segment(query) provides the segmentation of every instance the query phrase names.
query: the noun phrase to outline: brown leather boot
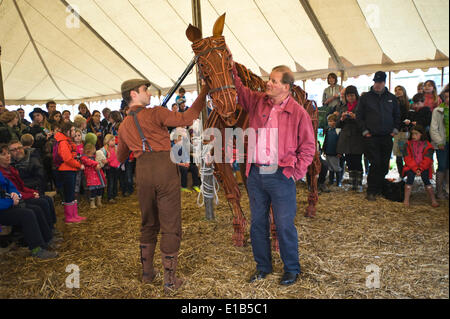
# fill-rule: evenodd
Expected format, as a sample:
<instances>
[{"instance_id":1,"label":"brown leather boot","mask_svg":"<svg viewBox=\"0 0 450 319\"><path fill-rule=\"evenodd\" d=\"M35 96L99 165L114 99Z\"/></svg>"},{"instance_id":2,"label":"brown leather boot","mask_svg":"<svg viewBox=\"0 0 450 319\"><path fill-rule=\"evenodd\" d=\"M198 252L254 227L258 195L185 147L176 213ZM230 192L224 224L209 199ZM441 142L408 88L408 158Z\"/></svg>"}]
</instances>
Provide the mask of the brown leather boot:
<instances>
[{"instance_id":1,"label":"brown leather boot","mask_svg":"<svg viewBox=\"0 0 450 319\"><path fill-rule=\"evenodd\" d=\"M407 207L409 207L410 206L409 201L412 188L412 185L405 185L404 194L404 200L403 204Z\"/></svg>"},{"instance_id":2,"label":"brown leather boot","mask_svg":"<svg viewBox=\"0 0 450 319\"><path fill-rule=\"evenodd\" d=\"M164 290L166 293L170 293L176 290L183 284L183 280L176 277L177 259L178 251L177 253L168 255L161 252L162 262L164 269Z\"/></svg>"},{"instance_id":3,"label":"brown leather boot","mask_svg":"<svg viewBox=\"0 0 450 319\"><path fill-rule=\"evenodd\" d=\"M428 195L431 200L431 206L434 207L438 207L440 206L438 202L436 200L436 196L435 198L433 187L432 185L429 185L425 187L426 191Z\"/></svg>"},{"instance_id":4,"label":"brown leather boot","mask_svg":"<svg viewBox=\"0 0 450 319\"><path fill-rule=\"evenodd\" d=\"M156 243L145 244L141 243L140 246L141 257L141 261L143 269L142 280L143 283L151 283L154 279L156 275L155 270L154 272L153 262L156 245Z\"/></svg>"}]
</instances>

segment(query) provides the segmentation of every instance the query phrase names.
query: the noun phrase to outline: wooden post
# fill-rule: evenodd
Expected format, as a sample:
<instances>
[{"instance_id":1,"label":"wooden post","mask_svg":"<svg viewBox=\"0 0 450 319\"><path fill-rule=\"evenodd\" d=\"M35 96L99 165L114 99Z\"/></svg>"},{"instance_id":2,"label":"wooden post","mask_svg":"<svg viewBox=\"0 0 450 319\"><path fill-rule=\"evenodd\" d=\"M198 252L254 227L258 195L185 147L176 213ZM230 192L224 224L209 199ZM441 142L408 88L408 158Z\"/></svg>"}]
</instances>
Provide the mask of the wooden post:
<instances>
[{"instance_id":1,"label":"wooden post","mask_svg":"<svg viewBox=\"0 0 450 319\"><path fill-rule=\"evenodd\" d=\"M389 90L391 93L391 73L393 72L389 71Z\"/></svg>"},{"instance_id":2,"label":"wooden post","mask_svg":"<svg viewBox=\"0 0 450 319\"><path fill-rule=\"evenodd\" d=\"M192 6L192 15L193 25L202 31L202 25L200 0L191 0ZM213 204L214 198L208 198L204 197L205 211L205 216L207 220L215 220L214 213L214 208ZM214 181L213 175L205 175L202 176L204 184L213 185ZM198 69L198 65L196 65L197 90L199 94L201 90L201 83ZM207 119L207 112L205 107L200 115L203 127ZM213 167L210 165L205 166L210 169Z\"/></svg>"},{"instance_id":3,"label":"wooden post","mask_svg":"<svg viewBox=\"0 0 450 319\"><path fill-rule=\"evenodd\" d=\"M444 73L445 67L442 67L441 70L441 89L445 88L444 87Z\"/></svg>"},{"instance_id":4,"label":"wooden post","mask_svg":"<svg viewBox=\"0 0 450 319\"><path fill-rule=\"evenodd\" d=\"M306 80L302 80L303 88L304 91L306 91Z\"/></svg>"},{"instance_id":5,"label":"wooden post","mask_svg":"<svg viewBox=\"0 0 450 319\"><path fill-rule=\"evenodd\" d=\"M1 65L1 45L0 48L0 101L1 101L3 106L6 106L5 101L4 91L3 84L2 72Z\"/></svg>"}]
</instances>

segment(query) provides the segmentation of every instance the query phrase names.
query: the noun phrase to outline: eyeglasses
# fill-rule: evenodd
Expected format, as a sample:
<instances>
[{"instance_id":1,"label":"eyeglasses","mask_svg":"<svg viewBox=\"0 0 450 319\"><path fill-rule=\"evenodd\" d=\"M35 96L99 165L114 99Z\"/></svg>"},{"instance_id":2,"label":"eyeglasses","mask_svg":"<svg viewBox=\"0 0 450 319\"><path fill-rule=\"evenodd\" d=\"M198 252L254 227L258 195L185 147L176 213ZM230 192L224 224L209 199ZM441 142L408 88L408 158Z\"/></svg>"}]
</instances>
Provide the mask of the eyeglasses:
<instances>
[{"instance_id":1,"label":"eyeglasses","mask_svg":"<svg viewBox=\"0 0 450 319\"><path fill-rule=\"evenodd\" d=\"M15 152L21 150L23 150L23 146L21 147L13 148L9 149L9 152Z\"/></svg>"}]
</instances>

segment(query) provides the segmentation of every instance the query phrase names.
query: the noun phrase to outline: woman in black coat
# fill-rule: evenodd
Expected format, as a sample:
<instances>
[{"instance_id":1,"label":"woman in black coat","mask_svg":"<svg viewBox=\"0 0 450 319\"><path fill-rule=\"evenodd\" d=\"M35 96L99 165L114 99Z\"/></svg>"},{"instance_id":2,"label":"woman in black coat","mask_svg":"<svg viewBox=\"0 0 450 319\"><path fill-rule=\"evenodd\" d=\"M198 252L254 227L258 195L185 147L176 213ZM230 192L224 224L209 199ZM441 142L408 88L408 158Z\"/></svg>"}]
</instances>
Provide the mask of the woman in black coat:
<instances>
[{"instance_id":1,"label":"woman in black coat","mask_svg":"<svg viewBox=\"0 0 450 319\"><path fill-rule=\"evenodd\" d=\"M364 151L364 139L360 128L357 123L356 116L356 112L358 105L359 95L356 86L348 86L345 90L345 98L347 103L341 108L340 113L336 127L342 128L337 146L337 153L344 155L346 160L352 185L352 189L361 192L363 191L362 184L363 173L362 160L362 155Z\"/></svg>"}]
</instances>

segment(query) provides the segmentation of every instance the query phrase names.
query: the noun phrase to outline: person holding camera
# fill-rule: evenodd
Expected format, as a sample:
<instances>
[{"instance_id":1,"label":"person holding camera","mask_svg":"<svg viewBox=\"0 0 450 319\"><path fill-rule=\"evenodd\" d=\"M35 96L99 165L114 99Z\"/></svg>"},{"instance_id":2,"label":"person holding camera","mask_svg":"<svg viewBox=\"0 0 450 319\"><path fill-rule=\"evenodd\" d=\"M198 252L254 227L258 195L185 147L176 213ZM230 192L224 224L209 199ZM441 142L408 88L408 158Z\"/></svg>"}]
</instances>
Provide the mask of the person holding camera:
<instances>
[{"instance_id":1,"label":"person holding camera","mask_svg":"<svg viewBox=\"0 0 450 319\"><path fill-rule=\"evenodd\" d=\"M364 149L364 139L360 128L357 123L356 117L356 113L359 96L357 88L351 84L345 90L345 99L346 103L342 109L336 125L337 128L342 128L337 146L337 154L343 154L348 167L349 175L352 185L352 190L356 191L360 193L363 192L362 181L363 177L362 156Z\"/></svg>"}]
</instances>

